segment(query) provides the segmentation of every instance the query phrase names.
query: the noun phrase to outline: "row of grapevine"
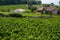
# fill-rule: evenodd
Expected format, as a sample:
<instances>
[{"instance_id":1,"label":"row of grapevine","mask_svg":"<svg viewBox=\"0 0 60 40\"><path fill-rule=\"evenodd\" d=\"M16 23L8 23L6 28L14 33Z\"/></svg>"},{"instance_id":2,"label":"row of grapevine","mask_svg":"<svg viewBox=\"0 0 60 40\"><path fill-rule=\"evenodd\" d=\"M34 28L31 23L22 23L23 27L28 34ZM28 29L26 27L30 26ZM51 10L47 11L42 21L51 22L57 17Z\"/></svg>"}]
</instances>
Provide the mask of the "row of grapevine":
<instances>
[{"instance_id":1,"label":"row of grapevine","mask_svg":"<svg viewBox=\"0 0 60 40\"><path fill-rule=\"evenodd\" d=\"M47 18L49 19L45 18L12 18L8 17L10 18L6 17L0 17L0 40L3 40L1 39L6 40L60 40L60 21L59 17L53 18Z\"/></svg>"}]
</instances>

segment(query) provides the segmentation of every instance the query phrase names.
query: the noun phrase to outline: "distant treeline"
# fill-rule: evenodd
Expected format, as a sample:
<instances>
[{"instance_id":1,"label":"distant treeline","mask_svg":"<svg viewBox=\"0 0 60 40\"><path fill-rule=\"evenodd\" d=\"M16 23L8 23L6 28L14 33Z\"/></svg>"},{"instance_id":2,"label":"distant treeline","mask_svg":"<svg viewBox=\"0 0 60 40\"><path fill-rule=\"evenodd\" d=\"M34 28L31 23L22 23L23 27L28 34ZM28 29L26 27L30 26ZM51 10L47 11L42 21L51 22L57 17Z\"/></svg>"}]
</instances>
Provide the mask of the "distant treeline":
<instances>
[{"instance_id":1,"label":"distant treeline","mask_svg":"<svg viewBox=\"0 0 60 40\"><path fill-rule=\"evenodd\" d=\"M29 3L36 4L41 4L41 1L29 0L0 0L0 5L4 5L13 4L25 4Z\"/></svg>"}]
</instances>

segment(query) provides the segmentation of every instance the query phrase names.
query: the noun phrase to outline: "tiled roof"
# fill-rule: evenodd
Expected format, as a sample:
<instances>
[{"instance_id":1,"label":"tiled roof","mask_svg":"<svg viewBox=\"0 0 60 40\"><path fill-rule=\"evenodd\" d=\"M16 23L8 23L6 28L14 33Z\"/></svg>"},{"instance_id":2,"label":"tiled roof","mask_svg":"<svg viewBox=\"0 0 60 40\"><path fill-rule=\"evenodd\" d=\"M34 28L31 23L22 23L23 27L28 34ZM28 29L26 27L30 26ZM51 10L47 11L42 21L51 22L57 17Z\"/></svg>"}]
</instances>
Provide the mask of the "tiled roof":
<instances>
[{"instance_id":1,"label":"tiled roof","mask_svg":"<svg viewBox=\"0 0 60 40\"><path fill-rule=\"evenodd\" d=\"M52 6L48 7L39 6L38 5L37 10L43 10L44 7L46 9L44 10L51 11L56 9L56 8Z\"/></svg>"},{"instance_id":2,"label":"tiled roof","mask_svg":"<svg viewBox=\"0 0 60 40\"><path fill-rule=\"evenodd\" d=\"M52 7L45 7L45 10L50 11L55 10L57 8L50 6Z\"/></svg>"}]
</instances>

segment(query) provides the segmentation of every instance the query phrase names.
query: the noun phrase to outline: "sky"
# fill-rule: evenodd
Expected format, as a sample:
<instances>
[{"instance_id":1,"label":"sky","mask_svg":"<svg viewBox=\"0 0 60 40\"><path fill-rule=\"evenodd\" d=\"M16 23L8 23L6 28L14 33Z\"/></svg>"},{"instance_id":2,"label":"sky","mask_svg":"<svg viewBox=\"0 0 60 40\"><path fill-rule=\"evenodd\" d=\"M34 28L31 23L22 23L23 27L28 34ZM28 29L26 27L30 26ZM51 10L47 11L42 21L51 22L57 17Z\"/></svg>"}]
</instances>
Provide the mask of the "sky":
<instances>
[{"instance_id":1,"label":"sky","mask_svg":"<svg viewBox=\"0 0 60 40\"><path fill-rule=\"evenodd\" d=\"M50 3L48 4L54 3L55 5L59 5L59 0L41 0L42 2L43 3L47 4Z\"/></svg>"}]
</instances>

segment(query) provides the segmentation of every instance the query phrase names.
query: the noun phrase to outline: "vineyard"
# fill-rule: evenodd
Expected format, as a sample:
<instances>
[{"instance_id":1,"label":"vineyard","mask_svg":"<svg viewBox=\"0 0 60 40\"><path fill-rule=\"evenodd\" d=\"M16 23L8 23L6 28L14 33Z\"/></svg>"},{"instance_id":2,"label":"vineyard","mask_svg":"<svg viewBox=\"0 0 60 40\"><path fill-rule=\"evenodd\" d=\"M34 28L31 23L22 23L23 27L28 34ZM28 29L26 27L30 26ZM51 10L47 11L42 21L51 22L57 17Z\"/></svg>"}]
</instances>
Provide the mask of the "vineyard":
<instances>
[{"instance_id":1,"label":"vineyard","mask_svg":"<svg viewBox=\"0 0 60 40\"><path fill-rule=\"evenodd\" d=\"M8 17L10 18L6 17L0 17L0 40L60 40L60 17L48 18L14 18Z\"/></svg>"},{"instance_id":2,"label":"vineyard","mask_svg":"<svg viewBox=\"0 0 60 40\"><path fill-rule=\"evenodd\" d=\"M26 4L19 4L17 5L1 5L0 8L0 40L60 40L60 15L54 15L56 14L50 15L50 13L44 14L38 13L36 9L34 12L31 12L31 10L29 10ZM11 10L15 10L16 9L24 9L27 11L22 13L16 14L17 13L13 14L15 13L8 11ZM56 6L58 10L60 7ZM38 5L33 5L36 6L40 6Z\"/></svg>"}]
</instances>

